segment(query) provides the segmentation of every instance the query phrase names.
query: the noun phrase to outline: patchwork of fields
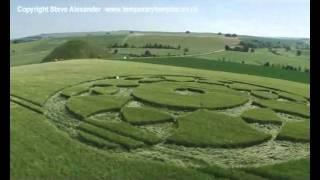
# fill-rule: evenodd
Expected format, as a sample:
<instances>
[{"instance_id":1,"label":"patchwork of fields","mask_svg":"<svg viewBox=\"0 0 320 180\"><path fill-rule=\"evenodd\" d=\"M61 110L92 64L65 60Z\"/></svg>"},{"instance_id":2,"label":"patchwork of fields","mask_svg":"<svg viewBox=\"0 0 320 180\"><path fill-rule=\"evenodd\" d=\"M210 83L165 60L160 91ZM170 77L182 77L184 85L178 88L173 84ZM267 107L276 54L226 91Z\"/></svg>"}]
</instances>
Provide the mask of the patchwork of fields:
<instances>
[{"instance_id":1,"label":"patchwork of fields","mask_svg":"<svg viewBox=\"0 0 320 180\"><path fill-rule=\"evenodd\" d=\"M277 79L233 73L131 62L93 59L84 59L11 67L10 99L11 143L12 151L10 155L12 172L11 177L18 179L25 178L67 178L102 179L250 179L291 179L297 176L307 180L309 176L309 156L310 102L309 85L301 83ZM138 41L131 37L127 41Z\"/></svg>"}]
</instances>

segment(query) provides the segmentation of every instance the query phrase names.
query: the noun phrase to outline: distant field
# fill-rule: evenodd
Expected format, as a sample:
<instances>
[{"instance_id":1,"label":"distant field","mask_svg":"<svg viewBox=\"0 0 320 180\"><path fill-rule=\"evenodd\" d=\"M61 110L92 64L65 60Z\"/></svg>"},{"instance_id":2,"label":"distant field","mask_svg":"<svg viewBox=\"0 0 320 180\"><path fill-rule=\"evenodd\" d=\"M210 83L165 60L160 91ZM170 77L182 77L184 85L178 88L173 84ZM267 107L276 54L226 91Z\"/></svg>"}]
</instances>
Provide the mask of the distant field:
<instances>
[{"instance_id":1,"label":"distant field","mask_svg":"<svg viewBox=\"0 0 320 180\"><path fill-rule=\"evenodd\" d=\"M67 40L59 39L44 39L42 40L28 42L20 43L15 44L11 43L10 44L10 66L12 66L28 64L40 63L43 58L50 53L53 49L66 41Z\"/></svg>"},{"instance_id":2,"label":"distant field","mask_svg":"<svg viewBox=\"0 0 320 180\"><path fill-rule=\"evenodd\" d=\"M152 59L150 58L146 59L122 60L123 61L130 61L147 63L156 64L169 65L173 66L186 67L198 69L212 70L217 71L223 71L236 73L254 75L268 77L281 79L298 82L309 83L310 79L310 74L308 73L293 71L287 70L283 70L279 68L275 68L246 64L227 62L216 61L204 59L196 58L190 58L179 58L156 58Z\"/></svg>"},{"instance_id":3,"label":"distant field","mask_svg":"<svg viewBox=\"0 0 320 180\"><path fill-rule=\"evenodd\" d=\"M68 36L64 37L64 36L57 38L51 38L34 41L19 43L10 43L10 66L15 66L22 65L39 63L52 51L57 47L61 45L69 40L83 40L88 41L103 49L107 52L110 52L109 46L115 43L121 42L126 35L116 33L116 34L95 35L85 36L86 35L78 36Z\"/></svg>"},{"instance_id":4,"label":"distant field","mask_svg":"<svg viewBox=\"0 0 320 180\"><path fill-rule=\"evenodd\" d=\"M158 56L179 55L183 54L183 50L169 49L165 49L147 48L113 48L111 52L112 52L116 49L118 50L118 54L124 55L128 55L132 54L139 55L144 54L146 50L148 50L152 53L151 54Z\"/></svg>"},{"instance_id":5,"label":"distant field","mask_svg":"<svg viewBox=\"0 0 320 180\"><path fill-rule=\"evenodd\" d=\"M175 35L177 36L172 35L168 36L162 35L136 35L132 34L134 35L129 35L129 36L126 42L130 45L140 46L144 46L145 44L150 43L154 44L155 43L174 46L177 47L179 44L181 47L181 49L186 48L190 49L189 50L188 54L200 53L218 50L224 48L225 44L235 45L239 43L239 40L236 38L213 37L205 37L189 35Z\"/></svg>"},{"instance_id":6,"label":"distant field","mask_svg":"<svg viewBox=\"0 0 320 180\"><path fill-rule=\"evenodd\" d=\"M262 65L269 61L270 64L279 65L290 65L295 67L299 67L303 70L307 68L309 69L310 67L310 62L309 57L305 56L296 56L292 54L289 55L289 57L285 55L275 55L265 49L256 49L255 53L245 52L229 51L225 51L208 55L197 56L197 57L212 60L218 60L223 61L221 60L240 63L244 62L245 64Z\"/></svg>"}]
</instances>

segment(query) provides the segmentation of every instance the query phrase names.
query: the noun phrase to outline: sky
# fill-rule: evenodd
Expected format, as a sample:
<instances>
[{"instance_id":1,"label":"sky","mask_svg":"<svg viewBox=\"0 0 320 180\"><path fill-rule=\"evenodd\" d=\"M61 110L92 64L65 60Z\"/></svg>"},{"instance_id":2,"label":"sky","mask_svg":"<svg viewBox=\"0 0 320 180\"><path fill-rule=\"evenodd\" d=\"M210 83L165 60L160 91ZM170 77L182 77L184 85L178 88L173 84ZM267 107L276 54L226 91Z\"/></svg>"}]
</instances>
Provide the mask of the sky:
<instances>
[{"instance_id":1,"label":"sky","mask_svg":"<svg viewBox=\"0 0 320 180\"><path fill-rule=\"evenodd\" d=\"M10 7L10 39L46 33L71 32L85 32L104 31L127 30L159 31L182 32L188 30L192 32L217 32L270 37L299 37L310 38L310 0L11 0ZM54 13L51 11L39 14L40 13L27 14L26 11L36 7L50 7L69 8L70 6L75 7L86 7L115 8L119 9L124 7L139 8L166 8L170 7L179 8L189 8L190 11L170 12L169 13L159 12L152 13L148 12L132 13L134 12L122 12L112 13L108 12L88 13L72 13L68 12L60 13Z\"/></svg>"}]
</instances>

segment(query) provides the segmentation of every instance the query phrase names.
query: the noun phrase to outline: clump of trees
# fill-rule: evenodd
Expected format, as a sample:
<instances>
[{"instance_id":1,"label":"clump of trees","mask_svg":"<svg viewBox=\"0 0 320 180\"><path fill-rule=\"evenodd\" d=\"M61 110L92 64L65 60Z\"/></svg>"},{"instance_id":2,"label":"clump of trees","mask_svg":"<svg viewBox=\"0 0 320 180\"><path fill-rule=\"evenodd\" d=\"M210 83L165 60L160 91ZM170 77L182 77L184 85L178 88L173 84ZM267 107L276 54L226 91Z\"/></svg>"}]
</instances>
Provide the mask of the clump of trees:
<instances>
[{"instance_id":1,"label":"clump of trees","mask_svg":"<svg viewBox=\"0 0 320 180\"><path fill-rule=\"evenodd\" d=\"M302 54L301 50L297 50L296 55L296 56L300 56Z\"/></svg>"},{"instance_id":2,"label":"clump of trees","mask_svg":"<svg viewBox=\"0 0 320 180\"><path fill-rule=\"evenodd\" d=\"M225 37L237 37L237 34L231 34L227 33L226 35L225 33Z\"/></svg>"},{"instance_id":3,"label":"clump of trees","mask_svg":"<svg viewBox=\"0 0 320 180\"><path fill-rule=\"evenodd\" d=\"M309 73L310 70L306 68L305 70L301 70L303 69L300 67L296 67L289 65L281 65L277 64L279 65L272 64L269 62L265 62L263 65L263 66L268 67L277 67L285 70L298 71L302 72Z\"/></svg>"},{"instance_id":4,"label":"clump of trees","mask_svg":"<svg viewBox=\"0 0 320 180\"><path fill-rule=\"evenodd\" d=\"M158 43L160 44L156 43L152 44L153 43L148 43L145 45L141 47L144 48L152 48L167 49L179 49L182 47L179 45L176 47L169 45L165 45Z\"/></svg>"},{"instance_id":5,"label":"clump of trees","mask_svg":"<svg viewBox=\"0 0 320 180\"><path fill-rule=\"evenodd\" d=\"M177 50L181 49L181 46L179 45L176 47L170 45L166 45L158 43L153 43L155 44L149 43L148 43L143 46L139 47L138 48L150 48L165 49L179 49ZM111 48L129 48L129 47L133 48L137 48L135 45L131 45L131 47L128 43L120 44L120 45L116 43L112 45L111 44Z\"/></svg>"},{"instance_id":6,"label":"clump of trees","mask_svg":"<svg viewBox=\"0 0 320 180\"><path fill-rule=\"evenodd\" d=\"M277 50L271 48L267 49L270 50L268 51L276 55L281 55Z\"/></svg>"},{"instance_id":7,"label":"clump of trees","mask_svg":"<svg viewBox=\"0 0 320 180\"><path fill-rule=\"evenodd\" d=\"M239 46L233 47L233 48L227 45L225 45L225 50L228 51L236 51L245 52L249 52L249 47L245 46Z\"/></svg>"}]
</instances>

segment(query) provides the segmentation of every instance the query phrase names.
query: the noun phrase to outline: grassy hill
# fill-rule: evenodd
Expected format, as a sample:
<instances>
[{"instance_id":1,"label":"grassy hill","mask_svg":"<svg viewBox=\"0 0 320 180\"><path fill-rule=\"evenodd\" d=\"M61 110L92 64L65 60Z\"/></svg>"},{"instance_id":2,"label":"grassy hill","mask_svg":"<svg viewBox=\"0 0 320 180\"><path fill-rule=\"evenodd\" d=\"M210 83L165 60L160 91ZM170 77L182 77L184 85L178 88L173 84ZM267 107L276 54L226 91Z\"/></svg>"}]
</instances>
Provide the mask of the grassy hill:
<instances>
[{"instance_id":1,"label":"grassy hill","mask_svg":"<svg viewBox=\"0 0 320 180\"><path fill-rule=\"evenodd\" d=\"M66 60L71 59L92 58L98 58L105 57L107 54L99 47L86 41L82 40L70 40L61 45L57 47L41 61L43 62L47 62L61 60L61 59Z\"/></svg>"}]
</instances>

